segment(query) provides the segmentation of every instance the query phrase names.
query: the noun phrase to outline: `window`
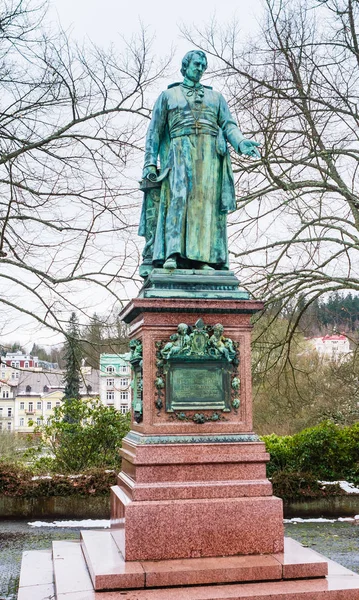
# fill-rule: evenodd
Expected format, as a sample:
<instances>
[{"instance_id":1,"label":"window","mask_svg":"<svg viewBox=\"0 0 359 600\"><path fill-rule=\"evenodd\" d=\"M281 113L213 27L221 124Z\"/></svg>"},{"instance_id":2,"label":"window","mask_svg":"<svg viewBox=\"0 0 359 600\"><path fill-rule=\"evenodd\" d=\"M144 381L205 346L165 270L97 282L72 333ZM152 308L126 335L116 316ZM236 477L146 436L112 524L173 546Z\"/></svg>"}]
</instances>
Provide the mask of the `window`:
<instances>
[{"instance_id":1,"label":"window","mask_svg":"<svg viewBox=\"0 0 359 600\"><path fill-rule=\"evenodd\" d=\"M15 367L15 361L11 361L11 367Z\"/></svg>"},{"instance_id":2,"label":"window","mask_svg":"<svg viewBox=\"0 0 359 600\"><path fill-rule=\"evenodd\" d=\"M42 403L43 402L39 401L37 403L37 410L41 410L42 408Z\"/></svg>"},{"instance_id":3,"label":"window","mask_svg":"<svg viewBox=\"0 0 359 600\"><path fill-rule=\"evenodd\" d=\"M120 394L120 400L124 400L128 401L129 395L130 394L126 391L121 391Z\"/></svg>"},{"instance_id":4,"label":"window","mask_svg":"<svg viewBox=\"0 0 359 600\"><path fill-rule=\"evenodd\" d=\"M22 427L24 426L24 419L22 416L19 420L19 426Z\"/></svg>"},{"instance_id":5,"label":"window","mask_svg":"<svg viewBox=\"0 0 359 600\"><path fill-rule=\"evenodd\" d=\"M12 423L10 422L8 422L7 425L7 430L10 431L11 431L12 427Z\"/></svg>"},{"instance_id":6,"label":"window","mask_svg":"<svg viewBox=\"0 0 359 600\"><path fill-rule=\"evenodd\" d=\"M92 391L92 387L91 385L87 385L86 387L87 391L87 393L91 393Z\"/></svg>"},{"instance_id":7,"label":"window","mask_svg":"<svg viewBox=\"0 0 359 600\"><path fill-rule=\"evenodd\" d=\"M48 409L46 410L51 410L52 408L52 404L51 402L47 402L46 408Z\"/></svg>"},{"instance_id":8,"label":"window","mask_svg":"<svg viewBox=\"0 0 359 600\"><path fill-rule=\"evenodd\" d=\"M12 409L13 408L9 407L7 409L7 416L10 417L12 416Z\"/></svg>"},{"instance_id":9,"label":"window","mask_svg":"<svg viewBox=\"0 0 359 600\"><path fill-rule=\"evenodd\" d=\"M129 372L128 369L128 365L121 365L120 368L120 373L123 374L127 374Z\"/></svg>"},{"instance_id":10,"label":"window","mask_svg":"<svg viewBox=\"0 0 359 600\"><path fill-rule=\"evenodd\" d=\"M113 373L115 372L115 368L111 365L106 367L106 372L109 373Z\"/></svg>"},{"instance_id":11,"label":"window","mask_svg":"<svg viewBox=\"0 0 359 600\"><path fill-rule=\"evenodd\" d=\"M3 427L3 425L1 421L0 423L0 431L2 431Z\"/></svg>"},{"instance_id":12,"label":"window","mask_svg":"<svg viewBox=\"0 0 359 600\"><path fill-rule=\"evenodd\" d=\"M25 391L27 392L25 393L30 393L32 388L31 387L30 385L27 385Z\"/></svg>"},{"instance_id":13,"label":"window","mask_svg":"<svg viewBox=\"0 0 359 600\"><path fill-rule=\"evenodd\" d=\"M16 372L14 371L12 371L11 375L11 379L13 379L14 380L16 376Z\"/></svg>"},{"instance_id":14,"label":"window","mask_svg":"<svg viewBox=\"0 0 359 600\"><path fill-rule=\"evenodd\" d=\"M27 361L25 361L24 366L24 368L29 368L29 362Z\"/></svg>"},{"instance_id":15,"label":"window","mask_svg":"<svg viewBox=\"0 0 359 600\"><path fill-rule=\"evenodd\" d=\"M61 402L60 401L56 401L55 405L56 407L60 407L61 406Z\"/></svg>"},{"instance_id":16,"label":"window","mask_svg":"<svg viewBox=\"0 0 359 600\"><path fill-rule=\"evenodd\" d=\"M120 385L123 387L127 387L129 383L129 382L128 378L121 378L120 381Z\"/></svg>"},{"instance_id":17,"label":"window","mask_svg":"<svg viewBox=\"0 0 359 600\"><path fill-rule=\"evenodd\" d=\"M2 397L5 398L9 398L9 392L7 391L3 391L2 393Z\"/></svg>"},{"instance_id":18,"label":"window","mask_svg":"<svg viewBox=\"0 0 359 600\"><path fill-rule=\"evenodd\" d=\"M20 362L17 361L15 365L16 368L20 368Z\"/></svg>"},{"instance_id":19,"label":"window","mask_svg":"<svg viewBox=\"0 0 359 600\"><path fill-rule=\"evenodd\" d=\"M108 378L106 382L107 387L114 387L114 378Z\"/></svg>"},{"instance_id":20,"label":"window","mask_svg":"<svg viewBox=\"0 0 359 600\"><path fill-rule=\"evenodd\" d=\"M20 410L24 410L25 408L25 404L22 400L22 402L20 402Z\"/></svg>"},{"instance_id":21,"label":"window","mask_svg":"<svg viewBox=\"0 0 359 600\"><path fill-rule=\"evenodd\" d=\"M2 371L1 375L2 379L4 379L6 375L5 371Z\"/></svg>"},{"instance_id":22,"label":"window","mask_svg":"<svg viewBox=\"0 0 359 600\"><path fill-rule=\"evenodd\" d=\"M107 391L106 393L106 397L107 401L114 401L114 391Z\"/></svg>"},{"instance_id":23,"label":"window","mask_svg":"<svg viewBox=\"0 0 359 600\"><path fill-rule=\"evenodd\" d=\"M3 413L3 407L0 407L0 417L2 417Z\"/></svg>"},{"instance_id":24,"label":"window","mask_svg":"<svg viewBox=\"0 0 359 600\"><path fill-rule=\"evenodd\" d=\"M41 418L37 418L36 423L38 424L36 425L41 425L42 421L42 419Z\"/></svg>"},{"instance_id":25,"label":"window","mask_svg":"<svg viewBox=\"0 0 359 600\"><path fill-rule=\"evenodd\" d=\"M120 407L120 412L123 414L127 414L125 413L129 412L129 408L128 405L124 404L121 404Z\"/></svg>"},{"instance_id":26,"label":"window","mask_svg":"<svg viewBox=\"0 0 359 600\"><path fill-rule=\"evenodd\" d=\"M19 379L19 372L16 371L15 374L15 378L18 379Z\"/></svg>"},{"instance_id":27,"label":"window","mask_svg":"<svg viewBox=\"0 0 359 600\"><path fill-rule=\"evenodd\" d=\"M33 425L33 421L32 419L28 419L27 427L28 425L28 427L32 427Z\"/></svg>"},{"instance_id":28,"label":"window","mask_svg":"<svg viewBox=\"0 0 359 600\"><path fill-rule=\"evenodd\" d=\"M28 408L29 412L33 412L34 408L34 406L33 402L29 402L28 404Z\"/></svg>"},{"instance_id":29,"label":"window","mask_svg":"<svg viewBox=\"0 0 359 600\"><path fill-rule=\"evenodd\" d=\"M50 392L49 391L49 388L46 384L43 388L43 392L46 393Z\"/></svg>"}]
</instances>

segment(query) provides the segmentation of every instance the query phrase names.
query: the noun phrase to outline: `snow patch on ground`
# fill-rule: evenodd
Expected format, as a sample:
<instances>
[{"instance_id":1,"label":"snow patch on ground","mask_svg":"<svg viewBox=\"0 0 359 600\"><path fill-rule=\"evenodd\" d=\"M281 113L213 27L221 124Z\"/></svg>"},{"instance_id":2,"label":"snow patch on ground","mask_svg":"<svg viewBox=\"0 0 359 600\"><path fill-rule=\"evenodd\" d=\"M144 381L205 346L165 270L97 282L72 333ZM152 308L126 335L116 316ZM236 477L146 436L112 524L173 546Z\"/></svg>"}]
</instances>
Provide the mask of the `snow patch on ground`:
<instances>
[{"instance_id":1,"label":"snow patch on ground","mask_svg":"<svg viewBox=\"0 0 359 600\"><path fill-rule=\"evenodd\" d=\"M309 518L305 519L297 517L297 518L288 519L284 519L283 522L286 523L325 523L323 522L333 523L337 521L337 519L319 518Z\"/></svg>"},{"instance_id":2,"label":"snow patch on ground","mask_svg":"<svg viewBox=\"0 0 359 600\"><path fill-rule=\"evenodd\" d=\"M286 519L282 519L285 524L293 523L291 524L302 523L323 523L346 522L355 522L359 521L359 515L352 517L341 517L333 519L325 518L305 518L307 519L296 517L298 518Z\"/></svg>"},{"instance_id":3,"label":"snow patch on ground","mask_svg":"<svg viewBox=\"0 0 359 600\"><path fill-rule=\"evenodd\" d=\"M94 520L88 519L86 520L74 520L62 521L44 522L40 521L30 522L27 524L32 527L41 527L76 528L110 528L110 520L102 519Z\"/></svg>"},{"instance_id":4,"label":"snow patch on ground","mask_svg":"<svg viewBox=\"0 0 359 600\"><path fill-rule=\"evenodd\" d=\"M340 481L319 481L320 484L324 486L328 485L339 484L340 488L344 491L349 494L359 494L359 488L354 486L354 484L348 482L343 480L338 480Z\"/></svg>"}]
</instances>

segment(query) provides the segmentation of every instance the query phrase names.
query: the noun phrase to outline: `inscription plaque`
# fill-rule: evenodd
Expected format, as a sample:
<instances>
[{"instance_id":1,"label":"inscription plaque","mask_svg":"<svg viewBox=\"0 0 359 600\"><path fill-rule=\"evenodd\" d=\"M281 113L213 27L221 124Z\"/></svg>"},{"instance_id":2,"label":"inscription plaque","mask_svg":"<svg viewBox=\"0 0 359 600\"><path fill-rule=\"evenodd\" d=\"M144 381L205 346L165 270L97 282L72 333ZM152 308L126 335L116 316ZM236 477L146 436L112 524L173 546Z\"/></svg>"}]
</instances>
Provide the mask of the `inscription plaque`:
<instances>
[{"instance_id":1,"label":"inscription plaque","mask_svg":"<svg viewBox=\"0 0 359 600\"><path fill-rule=\"evenodd\" d=\"M172 361L167 373L166 400L166 407L168 412L180 410L229 410L230 404L230 375L231 367L227 364L223 362L201 361L191 363L185 362L178 362Z\"/></svg>"}]
</instances>

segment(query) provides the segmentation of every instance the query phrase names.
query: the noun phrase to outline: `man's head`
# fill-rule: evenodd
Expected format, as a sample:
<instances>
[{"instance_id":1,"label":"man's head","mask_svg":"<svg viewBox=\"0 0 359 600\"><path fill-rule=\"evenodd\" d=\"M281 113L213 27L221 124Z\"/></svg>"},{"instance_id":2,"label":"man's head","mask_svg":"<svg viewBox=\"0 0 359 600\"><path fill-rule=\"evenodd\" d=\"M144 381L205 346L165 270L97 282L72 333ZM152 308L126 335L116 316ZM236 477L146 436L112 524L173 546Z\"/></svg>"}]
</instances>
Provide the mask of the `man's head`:
<instances>
[{"instance_id":1,"label":"man's head","mask_svg":"<svg viewBox=\"0 0 359 600\"><path fill-rule=\"evenodd\" d=\"M182 61L181 74L188 79L194 82L194 83L198 83L207 67L207 59L205 53L199 50L194 50L187 53L184 57Z\"/></svg>"}]
</instances>

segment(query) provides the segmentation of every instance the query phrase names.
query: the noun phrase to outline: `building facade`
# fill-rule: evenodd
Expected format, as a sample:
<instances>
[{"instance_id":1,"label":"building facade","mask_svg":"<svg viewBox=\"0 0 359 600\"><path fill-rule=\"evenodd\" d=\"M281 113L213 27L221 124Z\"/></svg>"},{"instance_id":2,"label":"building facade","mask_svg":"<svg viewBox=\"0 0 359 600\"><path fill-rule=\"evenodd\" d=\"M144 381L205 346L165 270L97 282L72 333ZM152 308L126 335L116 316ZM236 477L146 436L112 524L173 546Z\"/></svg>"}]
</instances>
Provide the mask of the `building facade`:
<instances>
[{"instance_id":1,"label":"building facade","mask_svg":"<svg viewBox=\"0 0 359 600\"><path fill-rule=\"evenodd\" d=\"M15 430L24 433L28 433L32 432L35 426L47 421L54 413L55 408L61 406L64 393L64 371L39 371L37 372L22 372L18 383L15 401ZM99 377L99 372L88 367L82 368L82 382L80 388L80 395L84 400L89 399L94 397L98 397L99 393L98 381Z\"/></svg>"},{"instance_id":2,"label":"building facade","mask_svg":"<svg viewBox=\"0 0 359 600\"><path fill-rule=\"evenodd\" d=\"M39 360L37 356L33 356L29 354L25 354L20 350L13 352L8 352L5 357L2 357L2 363L6 363L6 366L21 369L35 369L39 368Z\"/></svg>"},{"instance_id":3,"label":"building facade","mask_svg":"<svg viewBox=\"0 0 359 600\"><path fill-rule=\"evenodd\" d=\"M32 433L35 426L47 421L54 413L55 408L61 406L64 393L64 372L54 368L56 364L50 363L43 364L37 357L17 351L13 353L7 353L5 357L1 357L0 366L0 430L15 431L22 433ZM84 366L81 370L82 378L80 389L80 396L85 399L99 396L99 371Z\"/></svg>"},{"instance_id":4,"label":"building facade","mask_svg":"<svg viewBox=\"0 0 359 600\"><path fill-rule=\"evenodd\" d=\"M0 379L0 431L15 431L15 406L16 384L9 381L5 379Z\"/></svg>"},{"instance_id":5,"label":"building facade","mask_svg":"<svg viewBox=\"0 0 359 600\"><path fill-rule=\"evenodd\" d=\"M102 403L109 406L113 406L124 414L131 410L132 395L131 380L131 373L129 359L129 353L125 354L100 354L100 399Z\"/></svg>"},{"instance_id":6,"label":"building facade","mask_svg":"<svg viewBox=\"0 0 359 600\"><path fill-rule=\"evenodd\" d=\"M348 338L344 335L338 334L331 335L327 335L320 337L311 338L308 340L318 353L320 355L326 358L331 359L337 359L344 358L350 355L350 346Z\"/></svg>"}]
</instances>

